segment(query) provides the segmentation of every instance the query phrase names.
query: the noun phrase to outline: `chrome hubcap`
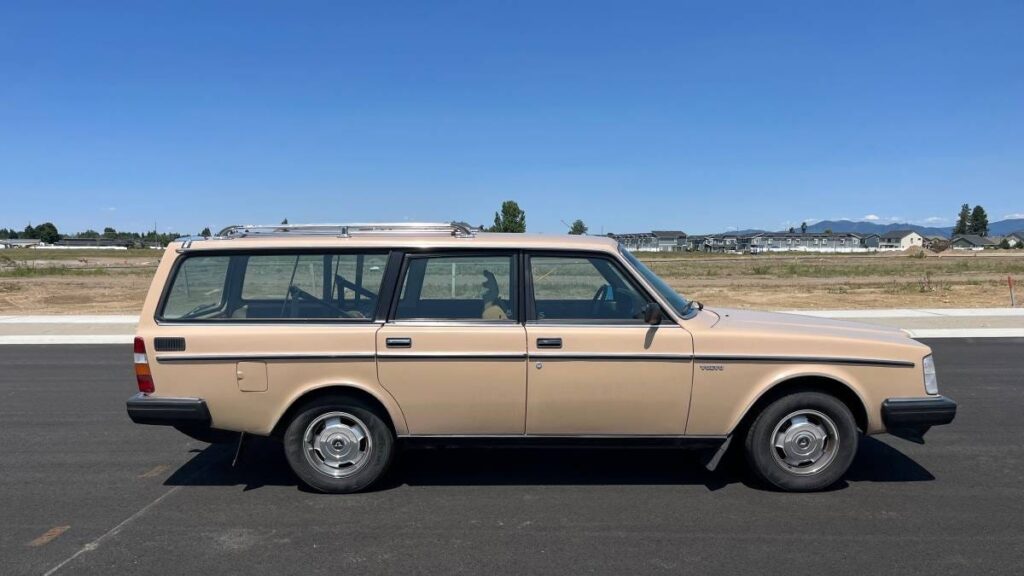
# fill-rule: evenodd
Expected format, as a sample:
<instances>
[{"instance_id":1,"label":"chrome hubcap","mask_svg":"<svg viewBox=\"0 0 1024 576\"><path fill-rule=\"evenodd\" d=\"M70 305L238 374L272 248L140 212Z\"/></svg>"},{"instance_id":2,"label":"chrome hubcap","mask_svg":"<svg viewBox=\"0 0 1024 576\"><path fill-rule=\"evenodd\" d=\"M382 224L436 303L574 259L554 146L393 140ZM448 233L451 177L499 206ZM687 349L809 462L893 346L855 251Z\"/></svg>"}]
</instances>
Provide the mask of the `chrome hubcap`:
<instances>
[{"instance_id":1,"label":"chrome hubcap","mask_svg":"<svg viewBox=\"0 0 1024 576\"><path fill-rule=\"evenodd\" d=\"M819 473L833 461L839 444L839 437L836 425L829 417L815 410L803 409L791 413L782 419L775 428L771 437L771 451L775 460L781 467L794 474L809 475Z\"/></svg>"},{"instance_id":2,"label":"chrome hubcap","mask_svg":"<svg viewBox=\"0 0 1024 576\"><path fill-rule=\"evenodd\" d=\"M347 477L359 471L366 463L372 450L372 442L366 425L353 415L342 412L329 412L313 420L307 427L303 436L304 450L307 461L319 472L335 478Z\"/></svg>"}]
</instances>

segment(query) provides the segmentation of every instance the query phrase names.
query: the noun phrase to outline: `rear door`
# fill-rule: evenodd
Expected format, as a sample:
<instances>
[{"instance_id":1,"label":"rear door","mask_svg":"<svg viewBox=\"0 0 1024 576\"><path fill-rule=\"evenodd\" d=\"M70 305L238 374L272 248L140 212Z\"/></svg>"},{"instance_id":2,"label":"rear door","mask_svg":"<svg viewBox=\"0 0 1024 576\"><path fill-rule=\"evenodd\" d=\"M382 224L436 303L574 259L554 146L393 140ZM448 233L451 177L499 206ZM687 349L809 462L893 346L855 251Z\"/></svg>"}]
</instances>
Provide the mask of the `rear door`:
<instances>
[{"instance_id":1,"label":"rear door","mask_svg":"<svg viewBox=\"0 0 1024 576\"><path fill-rule=\"evenodd\" d=\"M647 325L642 319L642 307L652 301L615 259L602 254L534 253L527 258L527 338L529 361L528 376L527 435L682 435L685 431L692 377L692 338L688 332L667 318L660 325Z\"/></svg>"},{"instance_id":2,"label":"rear door","mask_svg":"<svg viewBox=\"0 0 1024 576\"><path fill-rule=\"evenodd\" d=\"M381 384L394 396L404 414L411 435L522 435L525 428L526 387L526 354L525 331L519 320L519 257L513 252L488 252L456 253L437 252L406 255L389 319L377 334L378 371Z\"/></svg>"}]
</instances>

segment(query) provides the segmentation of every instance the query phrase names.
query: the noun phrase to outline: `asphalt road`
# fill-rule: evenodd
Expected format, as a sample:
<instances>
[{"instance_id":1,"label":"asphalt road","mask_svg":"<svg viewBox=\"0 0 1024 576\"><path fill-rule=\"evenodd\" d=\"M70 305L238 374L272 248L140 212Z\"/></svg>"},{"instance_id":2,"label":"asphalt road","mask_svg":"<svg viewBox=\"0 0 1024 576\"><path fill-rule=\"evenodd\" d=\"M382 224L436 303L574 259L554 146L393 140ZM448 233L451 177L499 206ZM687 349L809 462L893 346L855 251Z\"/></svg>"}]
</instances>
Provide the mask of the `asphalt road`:
<instances>
[{"instance_id":1,"label":"asphalt road","mask_svg":"<svg viewBox=\"0 0 1024 576\"><path fill-rule=\"evenodd\" d=\"M693 453L664 450L604 451L568 450L452 450L407 452L384 486L369 494L323 496L298 489L278 446L269 440L252 443L240 466L232 469L233 448L195 443L171 429L131 425L123 403L134 389L128 346L0 346L0 574L82 574L343 574L680 574L1021 574L1024 558L1024 340L934 340L941 391L961 403L955 423L931 430L924 447L886 436L864 440L845 484L828 493L795 495L772 492L747 484L739 470L705 473Z\"/></svg>"}]
</instances>

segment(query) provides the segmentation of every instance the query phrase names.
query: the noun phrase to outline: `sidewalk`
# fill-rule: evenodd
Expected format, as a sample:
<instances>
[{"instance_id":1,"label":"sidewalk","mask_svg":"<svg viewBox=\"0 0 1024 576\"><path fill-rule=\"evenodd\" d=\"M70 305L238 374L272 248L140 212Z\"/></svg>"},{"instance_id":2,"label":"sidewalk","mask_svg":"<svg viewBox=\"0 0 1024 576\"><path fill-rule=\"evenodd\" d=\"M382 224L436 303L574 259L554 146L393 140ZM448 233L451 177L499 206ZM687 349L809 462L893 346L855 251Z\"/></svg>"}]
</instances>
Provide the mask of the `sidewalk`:
<instances>
[{"instance_id":1,"label":"sidewalk","mask_svg":"<svg viewBox=\"0 0 1024 576\"><path fill-rule=\"evenodd\" d=\"M1024 308L989 308L985 309L893 309L871 310L788 310L783 313L845 320L893 326L906 330L913 338L957 338L1024 337ZM67 315L63 316L0 316L0 345L9 344L131 344L139 317L130 315Z\"/></svg>"}]
</instances>

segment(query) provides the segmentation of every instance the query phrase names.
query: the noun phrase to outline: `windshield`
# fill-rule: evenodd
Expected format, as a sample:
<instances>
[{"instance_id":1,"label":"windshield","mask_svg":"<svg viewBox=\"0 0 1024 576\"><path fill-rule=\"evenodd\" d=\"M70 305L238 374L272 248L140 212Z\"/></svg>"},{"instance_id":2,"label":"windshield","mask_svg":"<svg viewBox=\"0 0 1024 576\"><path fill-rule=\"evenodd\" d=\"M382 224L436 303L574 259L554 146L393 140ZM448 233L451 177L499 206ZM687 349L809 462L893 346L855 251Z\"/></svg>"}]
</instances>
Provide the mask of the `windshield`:
<instances>
[{"instance_id":1,"label":"windshield","mask_svg":"<svg viewBox=\"0 0 1024 576\"><path fill-rule=\"evenodd\" d=\"M687 300L681 295L672 289L664 280L659 277L630 252L621 245L619 247L620 252L630 263L647 281L673 309L677 315L683 317L688 315L691 311Z\"/></svg>"}]
</instances>

